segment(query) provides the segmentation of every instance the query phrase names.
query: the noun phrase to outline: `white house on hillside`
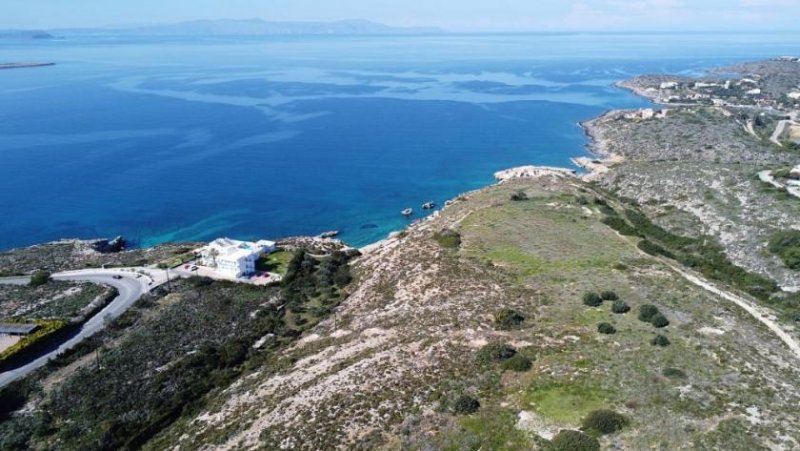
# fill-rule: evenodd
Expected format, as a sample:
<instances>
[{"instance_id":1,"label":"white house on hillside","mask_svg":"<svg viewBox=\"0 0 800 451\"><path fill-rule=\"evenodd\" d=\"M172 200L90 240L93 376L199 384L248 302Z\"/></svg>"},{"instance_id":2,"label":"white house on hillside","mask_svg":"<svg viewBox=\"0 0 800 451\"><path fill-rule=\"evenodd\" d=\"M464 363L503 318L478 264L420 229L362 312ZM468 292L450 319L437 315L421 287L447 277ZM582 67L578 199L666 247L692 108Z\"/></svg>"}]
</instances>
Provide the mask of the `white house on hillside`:
<instances>
[{"instance_id":1,"label":"white house on hillside","mask_svg":"<svg viewBox=\"0 0 800 451\"><path fill-rule=\"evenodd\" d=\"M276 242L263 240L256 242L250 242L234 240L229 238L220 238L213 241L200 250L202 265L214 268L219 272L227 276L237 278L255 273L255 262L263 255L276 251Z\"/></svg>"}]
</instances>

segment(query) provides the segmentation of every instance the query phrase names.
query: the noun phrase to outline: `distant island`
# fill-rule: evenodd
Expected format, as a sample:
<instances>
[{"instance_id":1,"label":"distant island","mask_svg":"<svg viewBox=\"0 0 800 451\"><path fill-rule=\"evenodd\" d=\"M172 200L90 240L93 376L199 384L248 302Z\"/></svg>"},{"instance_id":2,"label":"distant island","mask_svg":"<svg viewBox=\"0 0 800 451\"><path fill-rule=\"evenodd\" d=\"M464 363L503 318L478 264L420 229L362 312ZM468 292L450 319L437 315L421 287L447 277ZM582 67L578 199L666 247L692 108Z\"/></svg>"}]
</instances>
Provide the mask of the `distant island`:
<instances>
[{"instance_id":1,"label":"distant island","mask_svg":"<svg viewBox=\"0 0 800 451\"><path fill-rule=\"evenodd\" d=\"M56 63L48 62L21 62L19 63L0 63L0 70L7 69L33 68L38 67L54 66Z\"/></svg>"},{"instance_id":2,"label":"distant island","mask_svg":"<svg viewBox=\"0 0 800 451\"><path fill-rule=\"evenodd\" d=\"M54 36L44 31L40 30L0 30L0 39L9 39L28 40L26 39L44 40L53 39Z\"/></svg>"},{"instance_id":3,"label":"distant island","mask_svg":"<svg viewBox=\"0 0 800 451\"><path fill-rule=\"evenodd\" d=\"M435 34L444 33L440 28L418 27L396 27L365 20L347 20L332 22L273 22L256 19L237 20L233 19L224 19L220 20L200 20L122 29L100 28L54 30L58 35L71 36L79 35L112 36L267 36L300 35L396 35Z\"/></svg>"}]
</instances>

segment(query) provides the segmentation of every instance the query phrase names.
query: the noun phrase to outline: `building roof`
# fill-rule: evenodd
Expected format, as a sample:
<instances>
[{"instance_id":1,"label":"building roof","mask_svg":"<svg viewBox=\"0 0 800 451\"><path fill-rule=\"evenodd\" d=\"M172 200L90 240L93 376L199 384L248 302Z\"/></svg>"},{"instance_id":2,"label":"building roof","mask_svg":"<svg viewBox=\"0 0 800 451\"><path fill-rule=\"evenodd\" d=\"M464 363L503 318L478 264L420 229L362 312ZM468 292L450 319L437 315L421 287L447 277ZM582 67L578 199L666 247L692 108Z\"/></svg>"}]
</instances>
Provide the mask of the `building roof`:
<instances>
[{"instance_id":1,"label":"building roof","mask_svg":"<svg viewBox=\"0 0 800 451\"><path fill-rule=\"evenodd\" d=\"M0 323L0 334L25 335L29 334L35 330L39 327L37 324L29 324L7 323Z\"/></svg>"},{"instance_id":2,"label":"building roof","mask_svg":"<svg viewBox=\"0 0 800 451\"><path fill-rule=\"evenodd\" d=\"M260 253L264 247L268 247L269 244L274 245L274 242L260 241L258 243L242 241L226 238L219 238L210 243L208 247L217 250L218 256L227 259L238 260L242 258L247 257L255 253Z\"/></svg>"}]
</instances>

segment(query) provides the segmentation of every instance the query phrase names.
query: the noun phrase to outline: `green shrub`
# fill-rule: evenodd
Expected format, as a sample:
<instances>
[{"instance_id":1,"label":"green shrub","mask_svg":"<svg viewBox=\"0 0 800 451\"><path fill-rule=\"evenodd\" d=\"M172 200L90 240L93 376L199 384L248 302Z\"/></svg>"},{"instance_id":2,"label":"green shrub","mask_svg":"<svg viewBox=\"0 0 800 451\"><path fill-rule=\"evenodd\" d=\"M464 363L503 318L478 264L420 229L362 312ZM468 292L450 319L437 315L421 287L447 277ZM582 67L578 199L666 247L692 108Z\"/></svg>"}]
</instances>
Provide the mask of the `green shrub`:
<instances>
[{"instance_id":1,"label":"green shrub","mask_svg":"<svg viewBox=\"0 0 800 451\"><path fill-rule=\"evenodd\" d=\"M621 300L616 300L612 305L612 312L616 314L623 314L628 312L632 309L631 308L627 303Z\"/></svg>"},{"instance_id":2,"label":"green shrub","mask_svg":"<svg viewBox=\"0 0 800 451\"><path fill-rule=\"evenodd\" d=\"M657 334L651 341L651 345L656 346L662 347L666 347L670 345L671 343L669 339L665 336L660 334Z\"/></svg>"},{"instance_id":3,"label":"green shrub","mask_svg":"<svg viewBox=\"0 0 800 451\"><path fill-rule=\"evenodd\" d=\"M482 347L478 352L477 356L479 361L483 363L500 362L512 358L517 352L515 348L508 344L500 342L493 342Z\"/></svg>"},{"instance_id":4,"label":"green shrub","mask_svg":"<svg viewBox=\"0 0 800 451\"><path fill-rule=\"evenodd\" d=\"M663 328L669 325L670 323L666 316L660 313L658 313L651 317L650 323L654 325L657 328Z\"/></svg>"},{"instance_id":5,"label":"green shrub","mask_svg":"<svg viewBox=\"0 0 800 451\"><path fill-rule=\"evenodd\" d=\"M603 291L600 295L601 299L604 301L615 301L619 299L618 295L613 291Z\"/></svg>"},{"instance_id":6,"label":"green shrub","mask_svg":"<svg viewBox=\"0 0 800 451\"><path fill-rule=\"evenodd\" d=\"M461 237L459 233L453 230L446 229L436 233L433 235L433 239L442 247L448 249L456 249L460 247L461 243Z\"/></svg>"},{"instance_id":7,"label":"green shrub","mask_svg":"<svg viewBox=\"0 0 800 451\"><path fill-rule=\"evenodd\" d=\"M779 232L770 239L768 246L770 252L781 257L787 267L796 270L800 270L800 231L796 230Z\"/></svg>"},{"instance_id":8,"label":"green shrub","mask_svg":"<svg viewBox=\"0 0 800 451\"><path fill-rule=\"evenodd\" d=\"M646 304L641 306L640 306L639 310L638 319L643 322L651 322L652 318L661 312L659 310L655 305Z\"/></svg>"},{"instance_id":9,"label":"green shrub","mask_svg":"<svg viewBox=\"0 0 800 451\"><path fill-rule=\"evenodd\" d=\"M452 406L452 410L455 414L462 415L468 415L477 412L480 408L480 404L479 400L471 396L465 394L460 396L454 401Z\"/></svg>"},{"instance_id":10,"label":"green shrub","mask_svg":"<svg viewBox=\"0 0 800 451\"><path fill-rule=\"evenodd\" d=\"M687 377L684 371L676 368L666 368L662 371L662 375L668 378L673 379L686 379Z\"/></svg>"},{"instance_id":11,"label":"green shrub","mask_svg":"<svg viewBox=\"0 0 800 451\"><path fill-rule=\"evenodd\" d=\"M610 227L615 230L622 235L629 236L639 236L638 232L632 227L623 219L618 216L607 216L601 221Z\"/></svg>"},{"instance_id":12,"label":"green shrub","mask_svg":"<svg viewBox=\"0 0 800 451\"><path fill-rule=\"evenodd\" d=\"M503 309L495 314L495 322L499 329L504 330L508 330L513 329L520 326L525 320L525 316L515 310L511 309Z\"/></svg>"},{"instance_id":13,"label":"green shrub","mask_svg":"<svg viewBox=\"0 0 800 451\"><path fill-rule=\"evenodd\" d=\"M50 281L51 277L50 273L46 271L36 271L32 276L29 283L29 286L34 287L38 287L46 284Z\"/></svg>"},{"instance_id":14,"label":"green shrub","mask_svg":"<svg viewBox=\"0 0 800 451\"><path fill-rule=\"evenodd\" d=\"M644 239L638 243L637 247L644 252L651 255L656 256L663 256L672 259L676 258L674 254L663 247L652 242L646 239Z\"/></svg>"},{"instance_id":15,"label":"green shrub","mask_svg":"<svg viewBox=\"0 0 800 451\"><path fill-rule=\"evenodd\" d=\"M528 200L528 196L527 195L524 191L520 190L518 190L518 191L512 194L511 193L510 199L513 201L523 201Z\"/></svg>"},{"instance_id":16,"label":"green shrub","mask_svg":"<svg viewBox=\"0 0 800 451\"><path fill-rule=\"evenodd\" d=\"M573 430L562 430L557 434L555 435L550 444L550 450L555 451L600 451L600 444L597 439L579 431Z\"/></svg>"},{"instance_id":17,"label":"green shrub","mask_svg":"<svg viewBox=\"0 0 800 451\"><path fill-rule=\"evenodd\" d=\"M583 301L584 305L592 307L597 307L601 305L603 301L600 296L596 293L592 292L589 292L583 295Z\"/></svg>"},{"instance_id":18,"label":"green shrub","mask_svg":"<svg viewBox=\"0 0 800 451\"><path fill-rule=\"evenodd\" d=\"M188 279L191 285L197 288L206 287L211 285L215 282L213 278L202 276L193 276Z\"/></svg>"},{"instance_id":19,"label":"green shrub","mask_svg":"<svg viewBox=\"0 0 800 451\"><path fill-rule=\"evenodd\" d=\"M599 324L597 329L599 333L609 335L615 334L617 331L615 327L612 324L605 322Z\"/></svg>"},{"instance_id":20,"label":"green shrub","mask_svg":"<svg viewBox=\"0 0 800 451\"><path fill-rule=\"evenodd\" d=\"M614 411L606 409L600 409L592 412L582 421L582 429L587 432L591 431L601 435L610 434L622 430L628 422L627 418L620 414Z\"/></svg>"},{"instance_id":21,"label":"green shrub","mask_svg":"<svg viewBox=\"0 0 800 451\"><path fill-rule=\"evenodd\" d=\"M532 360L529 358L519 354L517 354L512 357L506 360L502 364L502 369L517 372L526 372L532 368Z\"/></svg>"}]
</instances>

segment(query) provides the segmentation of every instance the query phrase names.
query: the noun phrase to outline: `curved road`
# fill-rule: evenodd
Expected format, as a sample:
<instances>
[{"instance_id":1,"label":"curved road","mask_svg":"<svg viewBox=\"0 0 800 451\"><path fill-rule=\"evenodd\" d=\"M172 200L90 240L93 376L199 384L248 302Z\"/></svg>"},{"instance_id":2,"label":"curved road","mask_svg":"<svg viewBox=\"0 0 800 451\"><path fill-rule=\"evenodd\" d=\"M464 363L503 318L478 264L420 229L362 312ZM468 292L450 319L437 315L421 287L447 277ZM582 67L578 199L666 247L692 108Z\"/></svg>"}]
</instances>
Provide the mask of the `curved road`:
<instances>
[{"instance_id":1,"label":"curved road","mask_svg":"<svg viewBox=\"0 0 800 451\"><path fill-rule=\"evenodd\" d=\"M60 345L57 349L25 365L15 369L0 373L0 388L1 388L43 366L51 359L105 328L110 320L117 318L121 315L152 288L158 285L161 280L155 280L150 286L151 280L148 276L136 277L136 273L130 271L94 269L90 270L71 271L55 274L51 277L56 280L89 282L111 286L118 290L119 295L104 308L85 323L76 335ZM16 283L23 283L24 278L14 278ZM114 279L114 275L122 276L122 279ZM10 278L1 281L11 283Z\"/></svg>"}]
</instances>

